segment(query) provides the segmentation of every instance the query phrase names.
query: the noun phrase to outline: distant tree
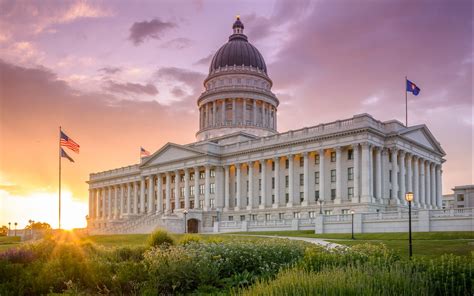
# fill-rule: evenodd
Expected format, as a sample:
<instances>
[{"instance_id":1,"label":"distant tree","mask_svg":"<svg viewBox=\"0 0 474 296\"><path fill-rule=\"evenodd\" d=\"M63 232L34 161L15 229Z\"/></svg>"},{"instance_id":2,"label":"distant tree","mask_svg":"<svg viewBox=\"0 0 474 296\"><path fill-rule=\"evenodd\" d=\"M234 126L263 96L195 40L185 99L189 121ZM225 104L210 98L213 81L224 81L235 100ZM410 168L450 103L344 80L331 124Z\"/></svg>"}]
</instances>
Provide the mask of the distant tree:
<instances>
[{"instance_id":1,"label":"distant tree","mask_svg":"<svg viewBox=\"0 0 474 296\"><path fill-rule=\"evenodd\" d=\"M6 236L8 233L8 227L4 225L2 227L1 225L0 232L0 236Z\"/></svg>"},{"instance_id":2,"label":"distant tree","mask_svg":"<svg viewBox=\"0 0 474 296\"><path fill-rule=\"evenodd\" d=\"M29 220L29 224L25 227L25 229L40 230L50 230L51 228L51 227L48 223L44 222L36 222L32 220Z\"/></svg>"}]
</instances>

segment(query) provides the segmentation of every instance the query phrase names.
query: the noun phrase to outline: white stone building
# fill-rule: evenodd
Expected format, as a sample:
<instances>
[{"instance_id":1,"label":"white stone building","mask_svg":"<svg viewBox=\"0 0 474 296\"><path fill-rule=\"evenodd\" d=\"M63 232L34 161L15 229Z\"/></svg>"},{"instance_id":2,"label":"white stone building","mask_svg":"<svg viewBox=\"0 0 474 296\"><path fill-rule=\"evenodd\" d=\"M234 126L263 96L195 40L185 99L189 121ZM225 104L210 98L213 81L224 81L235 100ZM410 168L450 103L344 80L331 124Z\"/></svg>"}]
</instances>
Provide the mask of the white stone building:
<instances>
[{"instance_id":1,"label":"white stone building","mask_svg":"<svg viewBox=\"0 0 474 296\"><path fill-rule=\"evenodd\" d=\"M148 232L159 226L178 232L184 231L185 211L188 231L212 231L216 221L282 221L314 218L319 214L346 214L351 210L360 213L381 212L406 208L404 196L407 191L414 192L414 207L420 209L441 208L443 149L425 125L407 127L395 120L382 122L365 113L350 118L281 133L277 132L277 110L279 102L271 90L272 85L263 57L243 33L244 25L237 19L228 42L217 51L211 63L209 75L204 82L205 90L197 100L200 116L197 142L184 145L169 143L138 164L93 174L88 182L90 191L88 225L90 230L98 232Z\"/></svg>"},{"instance_id":2,"label":"white stone building","mask_svg":"<svg viewBox=\"0 0 474 296\"><path fill-rule=\"evenodd\" d=\"M442 206L447 209L471 208L474 208L474 185L464 185L460 186L455 186L452 190L454 194L443 195Z\"/></svg>"}]
</instances>

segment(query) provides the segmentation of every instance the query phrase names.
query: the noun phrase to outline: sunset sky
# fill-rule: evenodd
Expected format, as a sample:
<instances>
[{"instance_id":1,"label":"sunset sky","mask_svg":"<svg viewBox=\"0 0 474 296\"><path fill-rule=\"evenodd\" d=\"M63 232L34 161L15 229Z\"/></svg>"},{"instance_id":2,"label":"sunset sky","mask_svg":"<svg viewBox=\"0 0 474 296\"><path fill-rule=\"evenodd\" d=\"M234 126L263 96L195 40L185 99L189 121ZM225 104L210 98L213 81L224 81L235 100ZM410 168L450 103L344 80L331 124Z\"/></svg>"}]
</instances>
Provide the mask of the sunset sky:
<instances>
[{"instance_id":1,"label":"sunset sky","mask_svg":"<svg viewBox=\"0 0 474 296\"><path fill-rule=\"evenodd\" d=\"M228 39L235 16L239 14L245 26L245 33L265 58L270 76L274 83L273 90L281 102L278 112L279 132L351 117L355 114L368 113L380 120L398 119L404 123L405 113L404 75L421 87L421 93L416 97L409 95L409 125L426 124L447 153L443 171L443 191L448 194L455 185L473 184L473 95L472 91L473 47L473 5L471 0L415 0L397 1L385 0L253 1L10 1L0 0L0 226L17 221L21 229L29 219L47 222L57 228L58 154L58 126L62 126L67 134L81 145L80 155L68 150L75 163L63 159L63 223L66 228L85 226L88 194L88 174L137 163L140 145L153 152L169 141L182 144L193 142L198 128L197 100L213 54Z\"/></svg>"}]
</instances>

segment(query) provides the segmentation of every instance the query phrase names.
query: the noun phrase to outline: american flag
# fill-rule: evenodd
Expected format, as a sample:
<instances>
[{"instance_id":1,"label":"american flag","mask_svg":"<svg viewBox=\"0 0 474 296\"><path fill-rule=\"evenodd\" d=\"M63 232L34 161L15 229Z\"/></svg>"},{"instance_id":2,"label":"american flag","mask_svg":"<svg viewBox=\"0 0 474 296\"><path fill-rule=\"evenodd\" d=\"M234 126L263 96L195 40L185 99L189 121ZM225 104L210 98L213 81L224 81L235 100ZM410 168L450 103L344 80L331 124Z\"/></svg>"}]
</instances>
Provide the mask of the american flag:
<instances>
[{"instance_id":1,"label":"american flag","mask_svg":"<svg viewBox=\"0 0 474 296\"><path fill-rule=\"evenodd\" d=\"M140 156L143 157L150 156L150 152L146 150L142 147L140 147Z\"/></svg>"},{"instance_id":2,"label":"american flag","mask_svg":"<svg viewBox=\"0 0 474 296\"><path fill-rule=\"evenodd\" d=\"M60 146L62 147L66 147L73 151L77 153L79 153L79 148L80 146L70 138L62 131L60 133Z\"/></svg>"}]
</instances>

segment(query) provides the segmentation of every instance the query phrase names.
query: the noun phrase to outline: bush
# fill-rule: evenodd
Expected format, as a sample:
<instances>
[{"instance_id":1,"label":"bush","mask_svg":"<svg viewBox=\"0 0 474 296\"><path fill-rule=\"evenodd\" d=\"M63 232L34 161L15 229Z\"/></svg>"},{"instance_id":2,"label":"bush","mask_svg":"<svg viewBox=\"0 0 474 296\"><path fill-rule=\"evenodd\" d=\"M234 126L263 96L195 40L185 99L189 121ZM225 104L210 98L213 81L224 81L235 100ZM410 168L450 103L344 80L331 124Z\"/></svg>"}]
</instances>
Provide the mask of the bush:
<instances>
[{"instance_id":1,"label":"bush","mask_svg":"<svg viewBox=\"0 0 474 296\"><path fill-rule=\"evenodd\" d=\"M186 245L192 243L197 243L202 242L202 240L200 236L193 234L186 234L180 238L179 243L179 244L184 245Z\"/></svg>"},{"instance_id":2,"label":"bush","mask_svg":"<svg viewBox=\"0 0 474 296\"><path fill-rule=\"evenodd\" d=\"M151 233L148 239L148 245L152 247L163 246L169 246L174 245L174 239L169 235L167 231L161 229L157 229L159 230L155 230L152 234Z\"/></svg>"}]
</instances>

